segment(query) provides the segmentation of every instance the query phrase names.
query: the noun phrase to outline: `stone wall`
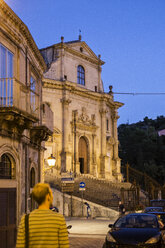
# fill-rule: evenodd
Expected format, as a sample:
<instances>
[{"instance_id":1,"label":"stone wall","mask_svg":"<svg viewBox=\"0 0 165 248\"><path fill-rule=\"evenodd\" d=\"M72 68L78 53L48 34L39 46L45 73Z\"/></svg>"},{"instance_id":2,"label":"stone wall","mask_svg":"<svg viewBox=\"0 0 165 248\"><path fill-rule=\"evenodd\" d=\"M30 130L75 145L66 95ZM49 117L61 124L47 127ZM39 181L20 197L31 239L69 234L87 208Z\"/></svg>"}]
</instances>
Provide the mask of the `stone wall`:
<instances>
[{"instance_id":1,"label":"stone wall","mask_svg":"<svg viewBox=\"0 0 165 248\"><path fill-rule=\"evenodd\" d=\"M72 197L69 195L64 193L64 194L57 190L53 189L52 188L54 199L53 205L57 207L58 208L60 213L64 214L64 216L68 216L67 217L72 215L73 217L85 217L87 214L86 205L84 204L86 201L86 200L73 196ZM94 218L99 217L103 217L115 219L118 217L118 212L112 209L105 207L102 206L98 204L93 203L89 201L87 201L90 206L91 210L91 217ZM64 204L63 206L63 202L64 200Z\"/></svg>"}]
</instances>

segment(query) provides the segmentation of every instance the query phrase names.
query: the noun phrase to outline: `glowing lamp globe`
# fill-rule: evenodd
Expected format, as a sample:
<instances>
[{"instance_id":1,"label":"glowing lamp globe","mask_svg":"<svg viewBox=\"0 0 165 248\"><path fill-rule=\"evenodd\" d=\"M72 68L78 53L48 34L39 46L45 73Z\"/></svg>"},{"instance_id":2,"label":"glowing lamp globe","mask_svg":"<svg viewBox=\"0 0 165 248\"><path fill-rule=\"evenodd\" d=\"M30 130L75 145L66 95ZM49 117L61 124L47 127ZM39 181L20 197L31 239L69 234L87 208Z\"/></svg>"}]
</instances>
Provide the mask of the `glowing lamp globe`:
<instances>
[{"instance_id":1,"label":"glowing lamp globe","mask_svg":"<svg viewBox=\"0 0 165 248\"><path fill-rule=\"evenodd\" d=\"M49 166L51 167L55 166L56 160L56 158L51 154L50 158L49 156L47 160Z\"/></svg>"}]
</instances>

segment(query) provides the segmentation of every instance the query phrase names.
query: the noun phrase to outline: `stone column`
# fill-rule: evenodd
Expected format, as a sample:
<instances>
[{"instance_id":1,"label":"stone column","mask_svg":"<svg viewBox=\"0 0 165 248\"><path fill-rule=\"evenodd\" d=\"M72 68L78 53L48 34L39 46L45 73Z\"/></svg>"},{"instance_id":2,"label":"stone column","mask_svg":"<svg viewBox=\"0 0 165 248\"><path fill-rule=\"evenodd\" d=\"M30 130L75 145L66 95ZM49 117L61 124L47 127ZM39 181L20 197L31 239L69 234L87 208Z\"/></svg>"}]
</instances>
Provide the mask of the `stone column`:
<instances>
[{"instance_id":1,"label":"stone column","mask_svg":"<svg viewBox=\"0 0 165 248\"><path fill-rule=\"evenodd\" d=\"M71 102L71 100L70 100L65 97L61 99L62 107L62 144L61 161L61 172L65 172L66 170L66 160L68 149L68 139L70 123L69 122L69 105Z\"/></svg>"}]
</instances>

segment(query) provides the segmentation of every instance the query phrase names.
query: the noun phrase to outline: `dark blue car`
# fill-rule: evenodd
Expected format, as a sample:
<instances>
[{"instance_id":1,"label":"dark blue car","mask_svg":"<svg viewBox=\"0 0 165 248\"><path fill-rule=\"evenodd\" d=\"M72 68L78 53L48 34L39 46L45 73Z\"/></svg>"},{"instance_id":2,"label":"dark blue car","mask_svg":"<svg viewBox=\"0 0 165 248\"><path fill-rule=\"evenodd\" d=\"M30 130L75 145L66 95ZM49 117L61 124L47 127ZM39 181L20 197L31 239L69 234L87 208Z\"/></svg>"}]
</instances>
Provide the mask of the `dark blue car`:
<instances>
[{"instance_id":1,"label":"dark blue car","mask_svg":"<svg viewBox=\"0 0 165 248\"><path fill-rule=\"evenodd\" d=\"M163 212L163 207L146 207L144 211L144 213L155 212Z\"/></svg>"},{"instance_id":2,"label":"dark blue car","mask_svg":"<svg viewBox=\"0 0 165 248\"><path fill-rule=\"evenodd\" d=\"M113 225L109 225L110 229L110 230L107 234L105 242L103 246L103 248L132 248L136 247L151 248L157 248L164 247L164 242L163 233L161 232L157 217L156 216L152 214L138 213L132 213L134 214L129 214L125 216L118 219Z\"/></svg>"}]
</instances>

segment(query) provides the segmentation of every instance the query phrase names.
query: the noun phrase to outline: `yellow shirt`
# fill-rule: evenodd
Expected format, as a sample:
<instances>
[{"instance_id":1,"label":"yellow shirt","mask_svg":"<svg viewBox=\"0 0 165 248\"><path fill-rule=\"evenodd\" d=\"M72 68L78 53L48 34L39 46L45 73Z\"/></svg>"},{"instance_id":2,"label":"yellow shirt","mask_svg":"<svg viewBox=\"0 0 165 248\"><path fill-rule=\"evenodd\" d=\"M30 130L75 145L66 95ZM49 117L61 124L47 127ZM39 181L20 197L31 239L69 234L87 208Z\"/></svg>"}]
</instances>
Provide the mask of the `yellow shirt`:
<instances>
[{"instance_id":1,"label":"yellow shirt","mask_svg":"<svg viewBox=\"0 0 165 248\"><path fill-rule=\"evenodd\" d=\"M69 248L68 234L64 217L60 214L52 211L53 210L41 210L37 209L33 211L32 211L29 216L29 248ZM18 231L16 248L24 248L25 246L25 215L24 215L21 220Z\"/></svg>"}]
</instances>

